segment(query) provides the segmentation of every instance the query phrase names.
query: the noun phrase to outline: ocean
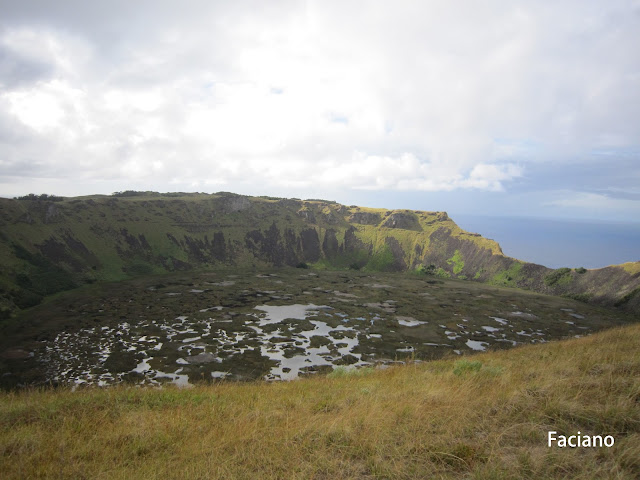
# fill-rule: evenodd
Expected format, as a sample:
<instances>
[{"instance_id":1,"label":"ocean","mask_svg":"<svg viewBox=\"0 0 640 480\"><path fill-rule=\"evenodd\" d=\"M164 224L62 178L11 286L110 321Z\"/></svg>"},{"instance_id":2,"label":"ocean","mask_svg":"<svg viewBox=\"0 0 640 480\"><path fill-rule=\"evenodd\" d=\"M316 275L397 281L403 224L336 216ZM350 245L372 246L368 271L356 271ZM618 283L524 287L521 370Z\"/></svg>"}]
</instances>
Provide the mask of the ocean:
<instances>
[{"instance_id":1,"label":"ocean","mask_svg":"<svg viewBox=\"0 0 640 480\"><path fill-rule=\"evenodd\" d=\"M590 220L574 220L457 215L452 214L451 218L463 229L497 241L501 246L505 255L529 262L544 265L551 268L570 267L600 268L610 265L640 260L640 223L625 223Z\"/></svg>"}]
</instances>

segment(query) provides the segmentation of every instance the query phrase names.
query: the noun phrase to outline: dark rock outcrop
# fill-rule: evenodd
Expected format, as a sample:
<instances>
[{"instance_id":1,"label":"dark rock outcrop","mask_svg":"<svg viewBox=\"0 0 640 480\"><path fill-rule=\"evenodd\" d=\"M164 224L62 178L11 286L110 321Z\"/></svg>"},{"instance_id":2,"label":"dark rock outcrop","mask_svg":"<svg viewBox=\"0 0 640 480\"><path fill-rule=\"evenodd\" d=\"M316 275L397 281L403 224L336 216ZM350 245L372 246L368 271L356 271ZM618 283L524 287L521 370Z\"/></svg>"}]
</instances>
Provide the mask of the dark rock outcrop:
<instances>
[{"instance_id":1,"label":"dark rock outcrop","mask_svg":"<svg viewBox=\"0 0 640 480\"><path fill-rule=\"evenodd\" d=\"M350 223L354 223L366 225L378 225L381 221L381 217L378 213L364 212L353 212L347 219Z\"/></svg>"},{"instance_id":2,"label":"dark rock outcrop","mask_svg":"<svg viewBox=\"0 0 640 480\"><path fill-rule=\"evenodd\" d=\"M387 228L421 231L423 230L420 224L416 215L412 213L406 212L394 212L389 215L385 219L381 226Z\"/></svg>"}]
</instances>

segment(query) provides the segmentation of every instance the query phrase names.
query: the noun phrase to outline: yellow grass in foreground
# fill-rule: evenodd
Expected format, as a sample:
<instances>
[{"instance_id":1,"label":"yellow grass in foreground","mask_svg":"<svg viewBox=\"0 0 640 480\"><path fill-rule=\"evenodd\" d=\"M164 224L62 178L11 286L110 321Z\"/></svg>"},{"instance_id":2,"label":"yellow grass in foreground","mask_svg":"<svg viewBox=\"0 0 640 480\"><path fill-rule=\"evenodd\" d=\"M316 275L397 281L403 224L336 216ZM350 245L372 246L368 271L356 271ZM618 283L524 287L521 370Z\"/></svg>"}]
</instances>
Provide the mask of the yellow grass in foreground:
<instances>
[{"instance_id":1,"label":"yellow grass in foreground","mask_svg":"<svg viewBox=\"0 0 640 480\"><path fill-rule=\"evenodd\" d=\"M389 369L282 383L221 384L185 390L170 388L160 390L120 387L72 392L64 390L0 394L0 477L7 478L306 478L621 478L640 477L640 325L606 331L586 338ZM552 429L561 434L614 435L615 445L611 448L547 448L547 432Z\"/></svg>"}]
</instances>

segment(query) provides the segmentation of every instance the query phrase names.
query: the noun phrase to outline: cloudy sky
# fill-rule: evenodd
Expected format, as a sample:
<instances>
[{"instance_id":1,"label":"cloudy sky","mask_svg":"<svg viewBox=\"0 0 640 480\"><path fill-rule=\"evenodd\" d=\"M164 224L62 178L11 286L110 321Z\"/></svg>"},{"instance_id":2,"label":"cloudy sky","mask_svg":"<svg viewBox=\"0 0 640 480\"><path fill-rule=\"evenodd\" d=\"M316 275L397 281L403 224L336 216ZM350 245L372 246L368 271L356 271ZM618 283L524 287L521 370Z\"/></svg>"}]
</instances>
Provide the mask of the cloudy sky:
<instances>
[{"instance_id":1,"label":"cloudy sky","mask_svg":"<svg viewBox=\"0 0 640 480\"><path fill-rule=\"evenodd\" d=\"M232 1L112 1L108 2L0 0L0 197L44 192L69 196L129 190L235 192L247 194L332 199L348 204L450 211L454 213L639 220L640 209L640 1L624 1Z\"/></svg>"}]
</instances>

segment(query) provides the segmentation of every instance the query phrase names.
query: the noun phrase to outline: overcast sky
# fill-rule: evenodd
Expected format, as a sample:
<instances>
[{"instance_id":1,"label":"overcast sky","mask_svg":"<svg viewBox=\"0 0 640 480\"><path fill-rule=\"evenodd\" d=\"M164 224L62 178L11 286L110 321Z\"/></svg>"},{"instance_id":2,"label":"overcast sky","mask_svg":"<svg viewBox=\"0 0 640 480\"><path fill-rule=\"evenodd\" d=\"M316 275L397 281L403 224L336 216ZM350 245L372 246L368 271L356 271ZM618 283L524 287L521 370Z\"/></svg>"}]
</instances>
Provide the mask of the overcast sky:
<instances>
[{"instance_id":1,"label":"overcast sky","mask_svg":"<svg viewBox=\"0 0 640 480\"><path fill-rule=\"evenodd\" d=\"M640 1L253 1L109 1L0 1L0 197L44 192L69 196L129 190L235 192L247 194L332 199L348 204L502 215L581 217L639 221L640 209Z\"/></svg>"}]
</instances>

